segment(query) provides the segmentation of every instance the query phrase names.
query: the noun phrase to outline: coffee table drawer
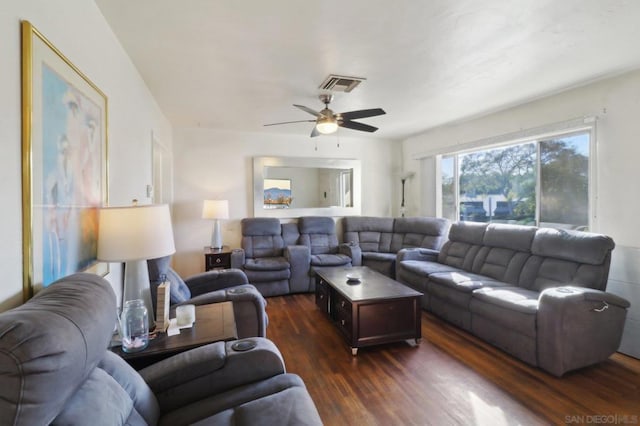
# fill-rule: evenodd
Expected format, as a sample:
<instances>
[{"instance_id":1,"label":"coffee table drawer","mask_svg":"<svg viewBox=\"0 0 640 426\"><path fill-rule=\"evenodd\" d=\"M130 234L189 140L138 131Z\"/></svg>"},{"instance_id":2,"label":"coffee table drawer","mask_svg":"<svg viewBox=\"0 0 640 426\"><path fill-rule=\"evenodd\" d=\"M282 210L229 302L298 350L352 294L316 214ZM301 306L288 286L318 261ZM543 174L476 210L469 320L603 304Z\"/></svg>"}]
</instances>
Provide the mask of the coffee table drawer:
<instances>
[{"instance_id":1,"label":"coffee table drawer","mask_svg":"<svg viewBox=\"0 0 640 426\"><path fill-rule=\"evenodd\" d=\"M334 294L332 298L332 304L331 308L332 316L338 327L348 340L350 340L353 334L352 325L352 304L339 294Z\"/></svg>"},{"instance_id":2,"label":"coffee table drawer","mask_svg":"<svg viewBox=\"0 0 640 426\"><path fill-rule=\"evenodd\" d=\"M418 307L415 299L404 299L396 301L380 303L364 304L358 306L358 310L359 326L358 335L361 342L378 338L392 338L397 335L400 338L410 338L415 337L416 329L416 310Z\"/></svg>"},{"instance_id":3,"label":"coffee table drawer","mask_svg":"<svg viewBox=\"0 0 640 426\"><path fill-rule=\"evenodd\" d=\"M316 279L316 287L315 300L316 304L323 313L328 314L329 312L329 302L330 298L329 295L329 289L327 283L318 276Z\"/></svg>"}]
</instances>

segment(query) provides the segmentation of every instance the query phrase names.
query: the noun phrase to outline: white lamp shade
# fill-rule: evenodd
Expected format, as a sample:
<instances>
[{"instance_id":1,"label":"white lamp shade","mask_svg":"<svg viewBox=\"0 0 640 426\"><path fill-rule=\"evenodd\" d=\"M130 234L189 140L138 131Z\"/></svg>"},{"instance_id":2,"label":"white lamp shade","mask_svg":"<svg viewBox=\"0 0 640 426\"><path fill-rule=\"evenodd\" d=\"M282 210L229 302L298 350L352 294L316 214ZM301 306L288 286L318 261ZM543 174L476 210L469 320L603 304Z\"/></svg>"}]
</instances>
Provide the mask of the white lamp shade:
<instances>
[{"instance_id":1,"label":"white lamp shade","mask_svg":"<svg viewBox=\"0 0 640 426\"><path fill-rule=\"evenodd\" d=\"M99 231L97 256L99 261L118 262L152 259L167 256L175 253L175 249L170 212L168 205L154 205L119 207L110 207L99 209Z\"/></svg>"},{"instance_id":2,"label":"white lamp shade","mask_svg":"<svg viewBox=\"0 0 640 426\"><path fill-rule=\"evenodd\" d=\"M228 200L204 200L202 214L202 219L229 219L229 207Z\"/></svg>"}]
</instances>

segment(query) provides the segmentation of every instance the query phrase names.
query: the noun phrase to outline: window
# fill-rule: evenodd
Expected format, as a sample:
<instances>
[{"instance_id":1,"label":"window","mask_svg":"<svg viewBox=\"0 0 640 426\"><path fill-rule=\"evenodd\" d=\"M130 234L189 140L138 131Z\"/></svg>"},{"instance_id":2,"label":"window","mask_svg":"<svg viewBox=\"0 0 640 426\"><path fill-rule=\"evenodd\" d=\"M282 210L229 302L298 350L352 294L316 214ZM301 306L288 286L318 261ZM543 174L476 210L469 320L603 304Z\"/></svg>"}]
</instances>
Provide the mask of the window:
<instances>
[{"instance_id":1,"label":"window","mask_svg":"<svg viewBox=\"0 0 640 426\"><path fill-rule=\"evenodd\" d=\"M589 174L590 130L576 132L504 146L445 156L441 157L442 216L453 220L513 223L579 229L587 229L589 225Z\"/></svg>"}]
</instances>

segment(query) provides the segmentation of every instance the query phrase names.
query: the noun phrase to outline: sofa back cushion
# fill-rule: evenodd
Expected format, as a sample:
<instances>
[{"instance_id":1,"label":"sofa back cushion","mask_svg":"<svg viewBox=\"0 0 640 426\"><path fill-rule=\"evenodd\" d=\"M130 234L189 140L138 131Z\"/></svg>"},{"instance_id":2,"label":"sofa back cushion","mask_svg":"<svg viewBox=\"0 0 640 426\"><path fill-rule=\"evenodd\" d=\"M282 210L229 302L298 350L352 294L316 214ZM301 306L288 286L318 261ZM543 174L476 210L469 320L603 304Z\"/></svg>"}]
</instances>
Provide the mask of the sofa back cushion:
<instances>
[{"instance_id":1,"label":"sofa back cushion","mask_svg":"<svg viewBox=\"0 0 640 426\"><path fill-rule=\"evenodd\" d=\"M394 227L394 218L378 217L353 216L343 218L344 242L349 243L355 243L359 245L362 252L380 252L391 253L391 243Z\"/></svg>"},{"instance_id":2,"label":"sofa back cushion","mask_svg":"<svg viewBox=\"0 0 640 426\"><path fill-rule=\"evenodd\" d=\"M54 420L53 424L72 425L89 424L98 425L146 425L157 424L160 412L157 399L149 387L139 374L121 358L117 355L109 351L105 351L103 358L87 379L68 401L63 410Z\"/></svg>"},{"instance_id":3,"label":"sofa back cushion","mask_svg":"<svg viewBox=\"0 0 640 426\"><path fill-rule=\"evenodd\" d=\"M101 277L91 274L81 273L66 277L45 288L23 305L0 314L0 398L0 419L11 424L50 424L62 412L66 410L79 389L89 389L96 380L110 382L109 378L96 370L104 356L114 328L116 319L116 299L109 283ZM112 394L108 397L101 393L103 406L118 404L120 400ZM90 413L82 423L98 420ZM147 418L151 421L158 418L152 409ZM153 399L150 389L147 398Z\"/></svg>"},{"instance_id":4,"label":"sofa back cushion","mask_svg":"<svg viewBox=\"0 0 640 426\"><path fill-rule=\"evenodd\" d=\"M541 228L536 232L531 249L532 255L527 261L521 273L519 285L532 290L540 291L561 284L568 284L602 290L606 289L612 250L616 246L610 237L599 234L576 231L545 228Z\"/></svg>"},{"instance_id":5,"label":"sofa back cushion","mask_svg":"<svg viewBox=\"0 0 640 426\"><path fill-rule=\"evenodd\" d=\"M306 217L301 217L298 222L298 228L300 235L299 244L309 246L311 255L326 254L334 254L338 252L338 241L336 233L335 221L330 217L317 217L310 216Z\"/></svg>"},{"instance_id":6,"label":"sofa back cushion","mask_svg":"<svg viewBox=\"0 0 640 426\"><path fill-rule=\"evenodd\" d=\"M247 258L275 257L282 256L284 248L284 240L282 236L282 228L280 222L277 218L244 218L241 222L242 237L241 244Z\"/></svg>"},{"instance_id":7,"label":"sofa back cushion","mask_svg":"<svg viewBox=\"0 0 640 426\"><path fill-rule=\"evenodd\" d=\"M483 239L487 224L483 223L469 222L457 222L452 224L449 230L448 239L442 247L438 255L438 262L444 264L468 271L472 271L473 262L477 254L482 247Z\"/></svg>"},{"instance_id":8,"label":"sofa back cushion","mask_svg":"<svg viewBox=\"0 0 640 426\"><path fill-rule=\"evenodd\" d=\"M391 252L397 252L404 248L420 248L439 249L445 241L450 224L448 220L440 218L428 217L413 217L405 218L396 218L394 221L394 230L391 243Z\"/></svg>"},{"instance_id":9,"label":"sofa back cushion","mask_svg":"<svg viewBox=\"0 0 640 426\"><path fill-rule=\"evenodd\" d=\"M510 225L491 223L486 228L483 238L483 245L479 250L473 261L472 272L493 278L497 280L517 285L519 281L521 271L526 261L531 256L531 245L537 229L536 227L528 226Z\"/></svg>"},{"instance_id":10,"label":"sofa back cushion","mask_svg":"<svg viewBox=\"0 0 640 426\"><path fill-rule=\"evenodd\" d=\"M285 247L299 244L300 234L298 227L298 224L292 222L290 223L283 223L281 226L282 231L282 235Z\"/></svg>"}]
</instances>

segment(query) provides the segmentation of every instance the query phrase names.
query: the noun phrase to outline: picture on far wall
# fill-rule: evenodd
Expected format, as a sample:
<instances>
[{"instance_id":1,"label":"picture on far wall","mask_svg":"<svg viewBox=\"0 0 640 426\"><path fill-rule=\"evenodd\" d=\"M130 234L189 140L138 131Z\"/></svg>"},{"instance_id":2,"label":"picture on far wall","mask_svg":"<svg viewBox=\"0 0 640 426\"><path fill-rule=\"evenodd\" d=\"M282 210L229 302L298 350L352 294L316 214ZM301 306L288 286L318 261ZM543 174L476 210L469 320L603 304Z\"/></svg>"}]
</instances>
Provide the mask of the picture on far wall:
<instances>
[{"instance_id":1,"label":"picture on far wall","mask_svg":"<svg viewBox=\"0 0 640 426\"><path fill-rule=\"evenodd\" d=\"M268 209L272 209L289 208L293 200L291 189L291 179L264 179L264 204L263 208Z\"/></svg>"},{"instance_id":2,"label":"picture on far wall","mask_svg":"<svg viewBox=\"0 0 640 426\"><path fill-rule=\"evenodd\" d=\"M88 271L104 275L108 272L108 265L97 261L98 208L107 204L107 97L38 31L28 21L22 21L22 135L23 211L23 254L24 300L30 298L35 292L60 278L79 271Z\"/></svg>"}]
</instances>

